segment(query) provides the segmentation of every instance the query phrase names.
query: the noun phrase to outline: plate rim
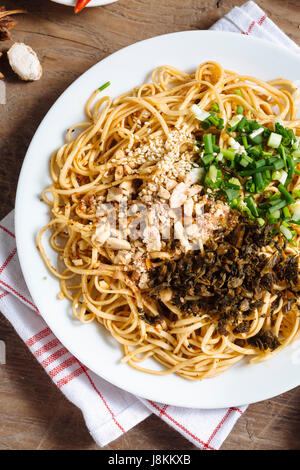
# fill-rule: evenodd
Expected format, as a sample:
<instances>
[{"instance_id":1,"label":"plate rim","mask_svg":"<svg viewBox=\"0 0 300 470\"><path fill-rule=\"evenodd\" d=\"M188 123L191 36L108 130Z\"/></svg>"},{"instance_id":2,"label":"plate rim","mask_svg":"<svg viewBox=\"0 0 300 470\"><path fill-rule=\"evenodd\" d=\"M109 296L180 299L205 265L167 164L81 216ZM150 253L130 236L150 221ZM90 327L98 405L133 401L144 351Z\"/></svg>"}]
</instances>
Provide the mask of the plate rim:
<instances>
[{"instance_id":1,"label":"plate rim","mask_svg":"<svg viewBox=\"0 0 300 470\"><path fill-rule=\"evenodd\" d=\"M286 54L300 62L300 56L293 51L289 50L283 46L271 43L267 41L247 36L240 36L233 32L198 30L190 30L164 34L145 39L124 47L96 63L82 74L70 85L63 91L47 112L36 130L29 145L24 158L18 180L15 204L15 212L14 216L15 224L16 244L21 268L26 284L35 304L39 307L39 301L35 292L32 292L29 286L31 283L29 279L28 271L24 263L22 248L21 228L19 222L19 211L22 206L20 202L22 193L22 181L24 177L30 154L33 144L37 138L41 127L51 111L72 87L87 74L88 74L101 63L109 62L111 58L123 54L127 49L132 49L152 40L163 39L167 37L189 34L202 35L213 35L238 37L242 41L250 41L254 42L258 45L264 45L276 51L279 49ZM300 384L300 373L299 377L292 380L287 384L276 388L275 392L259 393L253 394L253 399L242 401L238 403L227 401L221 404L208 405L201 402L201 408L206 409L223 408L231 406L239 406L266 400L292 389ZM88 368L100 377L119 388L135 395L138 395L134 388L127 381L126 385L121 385L116 378L112 378L103 373L99 374L99 371L95 371L93 367L87 365ZM50 327L53 333L67 348L71 354L84 363L80 358L76 350L75 346L67 344L61 340L61 335L51 320L45 318L41 310L41 315L44 320ZM179 406L187 408L195 408L195 403L177 402L179 401L170 399L162 401L170 405ZM146 390L137 396L150 400L161 402L161 398L151 390L148 394ZM205 379L212 381L215 378Z\"/></svg>"},{"instance_id":2,"label":"plate rim","mask_svg":"<svg viewBox=\"0 0 300 470\"><path fill-rule=\"evenodd\" d=\"M85 8L101 7L102 6L109 5L110 3L114 3L120 1L118 0L92 0L92 4L88 4ZM72 1L73 1L73 4L68 3L70 0L54 0L50 0L55 3L59 3L60 5L64 5L67 7L74 7L75 1L75 0L71 0Z\"/></svg>"},{"instance_id":3,"label":"plate rim","mask_svg":"<svg viewBox=\"0 0 300 470\"><path fill-rule=\"evenodd\" d=\"M87 5L86 8L96 7L103 6L117 2L118 0L93 0L92 3ZM74 4L66 3L70 0L52 0L50 1L63 5L71 7L74 7ZM71 0L72 1L75 3L75 0ZM95 1L96 3L96 4L94 3Z\"/></svg>"}]
</instances>

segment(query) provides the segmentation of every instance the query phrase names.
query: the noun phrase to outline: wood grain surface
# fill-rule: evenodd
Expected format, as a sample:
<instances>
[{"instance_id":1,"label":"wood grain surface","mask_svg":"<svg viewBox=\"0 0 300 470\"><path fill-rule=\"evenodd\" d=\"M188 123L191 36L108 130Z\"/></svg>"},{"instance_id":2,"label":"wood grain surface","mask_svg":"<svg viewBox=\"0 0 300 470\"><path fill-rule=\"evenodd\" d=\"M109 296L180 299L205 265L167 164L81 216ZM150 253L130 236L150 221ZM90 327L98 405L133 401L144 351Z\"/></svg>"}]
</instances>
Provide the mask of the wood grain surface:
<instances>
[{"instance_id":1,"label":"wood grain surface","mask_svg":"<svg viewBox=\"0 0 300 470\"><path fill-rule=\"evenodd\" d=\"M165 33L183 30L206 29L233 7L241 5L244 1L218 0L125 0L103 7L87 9L79 15L73 15L72 9L44 0L4 0L7 9L26 8L30 14L16 18L19 22L12 32L13 40L29 44L37 51L43 65L44 75L38 83L22 83L10 70L4 56L0 60L0 71L5 74L7 85L7 104L0 107L0 219L13 208L18 176L26 150L35 131L42 118L64 89L88 68L116 50L140 40ZM0 367L0 449L97 449L85 426L80 411L70 404L56 388L6 320L0 314L0 338L7 344L7 364ZM251 406L240 419L223 445L222 449L300 449L300 386L286 394ZM113 449L196 449L193 445L155 416L152 416L105 448ZM258 0L257 2L278 25L294 40L300 44L300 0ZM8 41L0 43L0 51L6 51L12 42Z\"/></svg>"}]
</instances>

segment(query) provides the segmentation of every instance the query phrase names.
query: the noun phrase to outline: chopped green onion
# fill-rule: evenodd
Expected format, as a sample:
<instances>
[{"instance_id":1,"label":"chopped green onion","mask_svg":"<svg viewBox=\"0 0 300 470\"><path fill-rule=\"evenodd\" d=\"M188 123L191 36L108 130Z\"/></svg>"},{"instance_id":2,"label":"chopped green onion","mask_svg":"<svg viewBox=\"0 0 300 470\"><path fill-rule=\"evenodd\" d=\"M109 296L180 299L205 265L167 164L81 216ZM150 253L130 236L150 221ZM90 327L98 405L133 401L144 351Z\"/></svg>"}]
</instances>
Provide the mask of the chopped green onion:
<instances>
[{"instance_id":1,"label":"chopped green onion","mask_svg":"<svg viewBox=\"0 0 300 470\"><path fill-rule=\"evenodd\" d=\"M109 81L105 83L100 87L99 86L98 91L102 91L109 86L110 86L111 82Z\"/></svg>"},{"instance_id":2,"label":"chopped green onion","mask_svg":"<svg viewBox=\"0 0 300 470\"><path fill-rule=\"evenodd\" d=\"M248 121L249 123L249 127L251 131L255 130L260 128L261 126L257 121L253 120L252 121Z\"/></svg>"},{"instance_id":3,"label":"chopped green onion","mask_svg":"<svg viewBox=\"0 0 300 470\"><path fill-rule=\"evenodd\" d=\"M269 208L268 213L271 214L272 214L278 210L281 209L287 205L287 202L282 200L279 200L278 202L271 207Z\"/></svg>"},{"instance_id":4,"label":"chopped green onion","mask_svg":"<svg viewBox=\"0 0 300 470\"><path fill-rule=\"evenodd\" d=\"M281 171L277 170L272 173L272 179L278 181L284 185L287 178L287 173L286 171L282 169Z\"/></svg>"},{"instance_id":5,"label":"chopped green onion","mask_svg":"<svg viewBox=\"0 0 300 470\"><path fill-rule=\"evenodd\" d=\"M246 191L251 192L249 193L254 193L256 192L255 185L252 178L249 178L246 183L245 187Z\"/></svg>"},{"instance_id":6,"label":"chopped green onion","mask_svg":"<svg viewBox=\"0 0 300 470\"><path fill-rule=\"evenodd\" d=\"M195 104L191 106L190 110L193 115L197 120L202 121L203 121L209 117L210 115L211 114L206 111L201 109Z\"/></svg>"},{"instance_id":7,"label":"chopped green onion","mask_svg":"<svg viewBox=\"0 0 300 470\"><path fill-rule=\"evenodd\" d=\"M251 220L256 220L256 218L255 218L250 210L244 201L240 201L238 207L240 210L246 212L248 216Z\"/></svg>"},{"instance_id":8,"label":"chopped green onion","mask_svg":"<svg viewBox=\"0 0 300 470\"><path fill-rule=\"evenodd\" d=\"M291 208L293 215L293 220L300 220L300 202L298 199L297 202L289 207Z\"/></svg>"},{"instance_id":9,"label":"chopped green onion","mask_svg":"<svg viewBox=\"0 0 300 470\"><path fill-rule=\"evenodd\" d=\"M251 163L245 158L242 158L239 163L239 164L245 168L246 167Z\"/></svg>"},{"instance_id":10,"label":"chopped green onion","mask_svg":"<svg viewBox=\"0 0 300 470\"><path fill-rule=\"evenodd\" d=\"M247 149L248 145L247 137L248 136L244 135L242 137L242 143L245 149Z\"/></svg>"},{"instance_id":11,"label":"chopped green onion","mask_svg":"<svg viewBox=\"0 0 300 470\"><path fill-rule=\"evenodd\" d=\"M283 120L279 118L274 118L276 119L273 119L274 130L276 131L276 124L279 124L283 126L284 124Z\"/></svg>"},{"instance_id":12,"label":"chopped green onion","mask_svg":"<svg viewBox=\"0 0 300 470\"><path fill-rule=\"evenodd\" d=\"M282 209L283 213L285 219L289 219L291 218L291 214L288 208L289 207L285 207Z\"/></svg>"},{"instance_id":13,"label":"chopped green onion","mask_svg":"<svg viewBox=\"0 0 300 470\"><path fill-rule=\"evenodd\" d=\"M299 148L300 139L296 137L292 145L292 147L295 151L296 150Z\"/></svg>"},{"instance_id":14,"label":"chopped green onion","mask_svg":"<svg viewBox=\"0 0 300 470\"><path fill-rule=\"evenodd\" d=\"M261 173L258 173L254 174L254 180L257 192L260 193L264 190L264 182Z\"/></svg>"},{"instance_id":15,"label":"chopped green onion","mask_svg":"<svg viewBox=\"0 0 300 470\"><path fill-rule=\"evenodd\" d=\"M247 152L251 154L253 156L257 158L260 158L261 156L261 150L259 148L255 147L251 147L249 148L248 146L247 151Z\"/></svg>"},{"instance_id":16,"label":"chopped green onion","mask_svg":"<svg viewBox=\"0 0 300 470\"><path fill-rule=\"evenodd\" d=\"M276 157L272 157L273 153L272 151L270 152L262 151L262 156L265 157L271 157L276 160ZM270 159L271 161L271 158Z\"/></svg>"},{"instance_id":17,"label":"chopped green onion","mask_svg":"<svg viewBox=\"0 0 300 470\"><path fill-rule=\"evenodd\" d=\"M269 182L271 181L271 174L270 170L266 170L265 173L265 179L270 181Z\"/></svg>"},{"instance_id":18,"label":"chopped green onion","mask_svg":"<svg viewBox=\"0 0 300 470\"><path fill-rule=\"evenodd\" d=\"M261 144L263 141L263 136L264 135L260 134L255 137L249 140L253 141L252 142L252 143L257 144Z\"/></svg>"},{"instance_id":19,"label":"chopped green onion","mask_svg":"<svg viewBox=\"0 0 300 470\"><path fill-rule=\"evenodd\" d=\"M235 149L227 149L221 148L221 152L224 156L224 157L229 159L232 160L234 159L235 153Z\"/></svg>"},{"instance_id":20,"label":"chopped green onion","mask_svg":"<svg viewBox=\"0 0 300 470\"><path fill-rule=\"evenodd\" d=\"M204 134L203 138L205 151L206 154L212 154L213 152L213 147L212 134Z\"/></svg>"},{"instance_id":21,"label":"chopped green onion","mask_svg":"<svg viewBox=\"0 0 300 470\"><path fill-rule=\"evenodd\" d=\"M278 210L278 209L274 211L273 214L272 214L275 219L280 219L281 215L280 210Z\"/></svg>"},{"instance_id":22,"label":"chopped green onion","mask_svg":"<svg viewBox=\"0 0 300 470\"><path fill-rule=\"evenodd\" d=\"M217 181L212 181L208 176L207 174L204 180L204 184L205 182L206 186L213 190L219 188L222 182L222 180L220 179L215 180Z\"/></svg>"},{"instance_id":23,"label":"chopped green onion","mask_svg":"<svg viewBox=\"0 0 300 470\"><path fill-rule=\"evenodd\" d=\"M273 163L273 166L275 170L279 170L285 167L285 163L284 160L278 158L276 162Z\"/></svg>"},{"instance_id":24,"label":"chopped green onion","mask_svg":"<svg viewBox=\"0 0 300 470\"><path fill-rule=\"evenodd\" d=\"M217 129L224 129L224 120L223 118L219 118L219 126L218 124Z\"/></svg>"},{"instance_id":25,"label":"chopped green onion","mask_svg":"<svg viewBox=\"0 0 300 470\"><path fill-rule=\"evenodd\" d=\"M240 188L240 186L229 182L230 181L224 181L223 183L224 189L232 188L233 189L239 190Z\"/></svg>"},{"instance_id":26,"label":"chopped green onion","mask_svg":"<svg viewBox=\"0 0 300 470\"><path fill-rule=\"evenodd\" d=\"M260 218L256 218L258 219L256 220L260 226L264 226L265 224L265 223L264 219Z\"/></svg>"},{"instance_id":27,"label":"chopped green onion","mask_svg":"<svg viewBox=\"0 0 300 470\"><path fill-rule=\"evenodd\" d=\"M275 171L273 171L272 176L272 180L276 180L280 181L281 175L282 177L282 172L277 170Z\"/></svg>"},{"instance_id":28,"label":"chopped green onion","mask_svg":"<svg viewBox=\"0 0 300 470\"><path fill-rule=\"evenodd\" d=\"M218 103L214 102L211 107L211 111L214 112L218 113L220 111Z\"/></svg>"},{"instance_id":29,"label":"chopped green onion","mask_svg":"<svg viewBox=\"0 0 300 470\"><path fill-rule=\"evenodd\" d=\"M212 124L216 126L219 125L219 120L218 118L213 116L209 116L208 119Z\"/></svg>"},{"instance_id":30,"label":"chopped green onion","mask_svg":"<svg viewBox=\"0 0 300 470\"><path fill-rule=\"evenodd\" d=\"M262 159L255 162L255 167L258 168L262 167L267 165L267 163L266 159Z\"/></svg>"},{"instance_id":31,"label":"chopped green onion","mask_svg":"<svg viewBox=\"0 0 300 470\"><path fill-rule=\"evenodd\" d=\"M243 97L242 93L240 89L236 89L235 91L235 95L236 94L240 96Z\"/></svg>"},{"instance_id":32,"label":"chopped green onion","mask_svg":"<svg viewBox=\"0 0 300 470\"><path fill-rule=\"evenodd\" d=\"M228 180L229 182L230 183L239 187L240 189L241 185L239 179L235 177L233 177Z\"/></svg>"},{"instance_id":33,"label":"chopped green onion","mask_svg":"<svg viewBox=\"0 0 300 470\"><path fill-rule=\"evenodd\" d=\"M283 225L281 225L280 228L281 233L283 234L288 241L291 241L293 239L293 235L291 231L286 227Z\"/></svg>"},{"instance_id":34,"label":"chopped green onion","mask_svg":"<svg viewBox=\"0 0 300 470\"><path fill-rule=\"evenodd\" d=\"M212 154L207 154L202 157L202 161L204 165L207 165L213 162L215 158L216 157Z\"/></svg>"},{"instance_id":35,"label":"chopped green onion","mask_svg":"<svg viewBox=\"0 0 300 470\"><path fill-rule=\"evenodd\" d=\"M293 157L298 158L300 158L300 148L299 148L293 152Z\"/></svg>"},{"instance_id":36,"label":"chopped green onion","mask_svg":"<svg viewBox=\"0 0 300 470\"><path fill-rule=\"evenodd\" d=\"M271 133L267 143L268 146L274 148L278 148L281 142L282 138L283 137L279 134L272 132Z\"/></svg>"},{"instance_id":37,"label":"chopped green onion","mask_svg":"<svg viewBox=\"0 0 300 470\"><path fill-rule=\"evenodd\" d=\"M274 168L273 165L268 165L270 166L263 166L258 168L252 169L247 170L239 172L240 176L249 176L254 175L254 174L263 172L267 170L272 170Z\"/></svg>"},{"instance_id":38,"label":"chopped green onion","mask_svg":"<svg viewBox=\"0 0 300 470\"><path fill-rule=\"evenodd\" d=\"M286 161L288 169L288 175L285 184L285 186L288 186L292 180L295 172L294 163L292 158L290 155L286 155Z\"/></svg>"},{"instance_id":39,"label":"chopped green onion","mask_svg":"<svg viewBox=\"0 0 300 470\"><path fill-rule=\"evenodd\" d=\"M230 189L225 189L224 191L228 199L228 202L231 204L233 201L238 200L239 196L239 194L238 190L229 188Z\"/></svg>"},{"instance_id":40,"label":"chopped green onion","mask_svg":"<svg viewBox=\"0 0 300 470\"><path fill-rule=\"evenodd\" d=\"M259 214L258 213L257 207L252 196L250 196L246 198L245 201L252 214L256 217L258 217Z\"/></svg>"},{"instance_id":41,"label":"chopped green onion","mask_svg":"<svg viewBox=\"0 0 300 470\"><path fill-rule=\"evenodd\" d=\"M244 115L243 117L240 121L236 127L237 132L238 131L242 131L243 130L247 120Z\"/></svg>"},{"instance_id":42,"label":"chopped green onion","mask_svg":"<svg viewBox=\"0 0 300 470\"><path fill-rule=\"evenodd\" d=\"M276 225L276 230L289 230L284 234L293 237L297 234L291 229L289 224L300 224L300 186L293 191L288 191L289 185L293 178L294 174L300 175L297 165L300 160L300 145L292 129L286 128L277 122L274 127L274 132L254 120L248 120L244 114L244 107L237 103L236 108L236 113L228 123L227 131L229 139L227 143L228 148L219 148L221 136L213 131L203 132L203 138L196 144L202 156L202 163L203 181L206 187L216 191L215 196L223 192L230 207L245 212L250 219L262 226L267 222ZM218 117L219 107L218 103L211 103L210 112L204 111L203 119L200 125L205 131L213 125L218 129L224 128L224 120ZM266 189L271 181L277 182L278 191L274 194ZM255 197L261 193L262 203L256 203ZM203 112L197 105L194 111Z\"/></svg>"},{"instance_id":43,"label":"chopped green onion","mask_svg":"<svg viewBox=\"0 0 300 470\"><path fill-rule=\"evenodd\" d=\"M217 180L217 177L218 171L217 167L213 165L211 165L208 172L208 177L214 184Z\"/></svg>"},{"instance_id":44,"label":"chopped green onion","mask_svg":"<svg viewBox=\"0 0 300 470\"><path fill-rule=\"evenodd\" d=\"M246 154L247 153L242 153L241 157L245 159L250 163L253 163L254 162L253 158Z\"/></svg>"},{"instance_id":45,"label":"chopped green onion","mask_svg":"<svg viewBox=\"0 0 300 470\"><path fill-rule=\"evenodd\" d=\"M231 147L232 148L236 150L239 150L240 148L240 143L237 141L232 137L230 137L228 141Z\"/></svg>"},{"instance_id":46,"label":"chopped green onion","mask_svg":"<svg viewBox=\"0 0 300 470\"><path fill-rule=\"evenodd\" d=\"M237 107L237 114L241 114L245 111L244 110L243 106L239 105Z\"/></svg>"},{"instance_id":47,"label":"chopped green onion","mask_svg":"<svg viewBox=\"0 0 300 470\"><path fill-rule=\"evenodd\" d=\"M228 123L231 128L235 126L242 120L244 116L242 114L238 114L232 118Z\"/></svg>"},{"instance_id":48,"label":"chopped green onion","mask_svg":"<svg viewBox=\"0 0 300 470\"><path fill-rule=\"evenodd\" d=\"M211 122L208 120L206 119L202 121L201 124L203 130L208 130L211 126Z\"/></svg>"},{"instance_id":49,"label":"chopped green onion","mask_svg":"<svg viewBox=\"0 0 300 470\"><path fill-rule=\"evenodd\" d=\"M285 200L290 204L292 204L296 202L295 200L292 196L286 189L283 185L283 184L280 183L278 186L279 191L281 192Z\"/></svg>"},{"instance_id":50,"label":"chopped green onion","mask_svg":"<svg viewBox=\"0 0 300 470\"><path fill-rule=\"evenodd\" d=\"M255 130L251 133L249 135L250 138L253 139L264 132L264 128L262 127L259 128Z\"/></svg>"},{"instance_id":51,"label":"chopped green onion","mask_svg":"<svg viewBox=\"0 0 300 470\"><path fill-rule=\"evenodd\" d=\"M286 155L285 150L282 144L280 146L279 152L283 159L285 163L285 167L287 170L287 166Z\"/></svg>"},{"instance_id":52,"label":"chopped green onion","mask_svg":"<svg viewBox=\"0 0 300 470\"><path fill-rule=\"evenodd\" d=\"M267 219L270 224L277 224L281 217L281 213L280 210L279 210L272 212L272 215L267 214Z\"/></svg>"},{"instance_id":53,"label":"chopped green onion","mask_svg":"<svg viewBox=\"0 0 300 470\"><path fill-rule=\"evenodd\" d=\"M275 197L270 198L269 204L272 206L276 205L279 202L277 201L282 201L281 194L277 193L277 194L273 196Z\"/></svg>"},{"instance_id":54,"label":"chopped green onion","mask_svg":"<svg viewBox=\"0 0 300 470\"><path fill-rule=\"evenodd\" d=\"M252 164L254 163L254 159L248 155L246 155L248 154L244 152L242 153L237 153L235 156L235 160L238 164L242 158L243 159L247 161L247 162Z\"/></svg>"},{"instance_id":55,"label":"chopped green onion","mask_svg":"<svg viewBox=\"0 0 300 470\"><path fill-rule=\"evenodd\" d=\"M249 135L250 140L256 144L260 144L261 143L263 139L261 134L264 132L264 128L262 127L259 128L255 130L250 134Z\"/></svg>"}]
</instances>

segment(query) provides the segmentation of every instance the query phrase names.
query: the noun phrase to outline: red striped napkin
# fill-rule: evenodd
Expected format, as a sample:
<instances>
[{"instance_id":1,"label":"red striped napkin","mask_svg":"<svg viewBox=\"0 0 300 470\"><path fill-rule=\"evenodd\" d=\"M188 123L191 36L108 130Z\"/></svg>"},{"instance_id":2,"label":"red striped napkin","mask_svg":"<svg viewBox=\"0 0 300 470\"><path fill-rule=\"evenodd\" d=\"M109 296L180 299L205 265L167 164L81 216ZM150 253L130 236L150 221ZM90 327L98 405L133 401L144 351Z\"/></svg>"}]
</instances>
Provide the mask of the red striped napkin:
<instances>
[{"instance_id":1,"label":"red striped napkin","mask_svg":"<svg viewBox=\"0 0 300 470\"><path fill-rule=\"evenodd\" d=\"M142 399L119 389L104 380L89 370L74 357L68 351L53 334L39 314L31 298L23 278L17 256L14 231L13 211L0 223L0 310L11 323L17 332L56 385L68 399L81 409L88 428L95 441L102 447L118 437L153 413L158 416L201 449L215 450L219 448L246 407L236 407L214 410L186 409ZM295 50L299 49L265 14L252 0L239 8L235 8L213 26L214 30L234 31L238 33L249 34L283 44Z\"/></svg>"},{"instance_id":2,"label":"red striped napkin","mask_svg":"<svg viewBox=\"0 0 300 470\"><path fill-rule=\"evenodd\" d=\"M259 38L286 47L295 52L300 52L300 49L297 44L288 37L267 15L254 1L249 1L240 7L235 7L221 19L214 24L210 29L213 30L235 32Z\"/></svg>"}]
</instances>

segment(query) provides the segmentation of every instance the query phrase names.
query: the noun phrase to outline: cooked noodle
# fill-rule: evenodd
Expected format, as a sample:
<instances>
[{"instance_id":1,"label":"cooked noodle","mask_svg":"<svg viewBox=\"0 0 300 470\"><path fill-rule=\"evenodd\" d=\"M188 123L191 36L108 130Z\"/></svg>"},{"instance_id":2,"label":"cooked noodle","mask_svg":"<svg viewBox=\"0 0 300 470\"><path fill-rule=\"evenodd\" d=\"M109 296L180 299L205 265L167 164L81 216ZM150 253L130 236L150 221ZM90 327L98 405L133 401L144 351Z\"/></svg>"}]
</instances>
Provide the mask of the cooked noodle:
<instances>
[{"instance_id":1,"label":"cooked noodle","mask_svg":"<svg viewBox=\"0 0 300 470\"><path fill-rule=\"evenodd\" d=\"M198 123L189 111L194 102L202 109L209 110L213 103L217 103L226 127L220 131L219 147L229 147L226 124L236 113L237 105L244 107L246 119L254 119L265 126L272 128L275 117L300 136L300 120L296 118L298 104L296 87L291 81L280 79L267 82L223 69L217 62L207 62L200 65L195 73L188 74L167 65L153 70L151 83L144 84L113 100L96 90L87 102L85 109L87 120L74 126L68 130L66 143L55 152L51 160L50 171L53 184L43 192L43 199L51 207L51 220L41 231L38 238L38 247L49 269L60 281L60 297L70 299L74 316L83 323L99 321L122 346L124 354L122 361L139 370L161 375L174 372L186 378L195 380L219 374L248 355L253 363L269 358L294 340L299 331L298 301L283 314L284 298L279 298L277 293L287 287L283 281L270 292L266 289L262 295L263 306L254 309L247 318L250 323L250 331L238 333L234 331L234 325L229 326L229 334L220 334L217 319L204 312L196 316L185 314L168 298L158 300L138 284L129 263L119 263L118 250L106 244L99 244L95 237L98 221L98 201L105 200L108 190L138 179L141 189L161 176L163 169L158 160L134 162L136 149L150 142L166 142L170 133L184 130L187 142L198 128ZM280 345L274 352L253 347L246 341L264 329L272 330L280 340ZM50 229L50 243L63 265L63 270L52 266L42 244L42 235ZM172 258L173 252L167 247L147 259L148 268ZM299 255L299 226L294 226L297 233L296 244L285 244L284 256ZM163 366L160 371L145 369L139 364L147 358L153 358ZM262 255L271 257L275 248L270 245L261 249ZM295 175L290 187L300 189L300 176ZM276 193L280 191L272 181L267 190ZM126 163L122 165L118 159L119 152L126 155ZM146 320L156 316L160 321L151 324ZM241 94L234 93L236 89L242 90ZM205 243L200 249L205 254ZM173 315L164 315L167 309Z\"/></svg>"}]
</instances>

